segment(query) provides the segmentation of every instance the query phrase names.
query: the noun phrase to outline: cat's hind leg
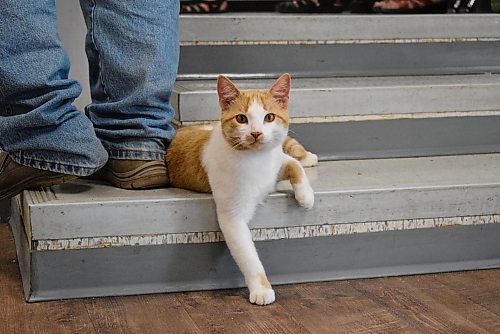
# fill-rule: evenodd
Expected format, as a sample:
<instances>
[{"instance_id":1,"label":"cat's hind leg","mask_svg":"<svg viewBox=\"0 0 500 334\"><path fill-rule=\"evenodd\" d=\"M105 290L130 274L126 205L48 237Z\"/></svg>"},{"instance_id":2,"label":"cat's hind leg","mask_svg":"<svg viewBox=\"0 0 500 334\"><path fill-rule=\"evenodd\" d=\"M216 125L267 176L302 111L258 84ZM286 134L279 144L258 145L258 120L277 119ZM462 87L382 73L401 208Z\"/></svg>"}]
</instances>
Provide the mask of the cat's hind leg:
<instances>
[{"instance_id":1,"label":"cat's hind leg","mask_svg":"<svg viewBox=\"0 0 500 334\"><path fill-rule=\"evenodd\" d=\"M318 165L318 156L315 154L308 151L295 139L289 136L288 136L283 144L283 151L288 155L298 160L303 167L312 167Z\"/></svg>"},{"instance_id":2,"label":"cat's hind leg","mask_svg":"<svg viewBox=\"0 0 500 334\"><path fill-rule=\"evenodd\" d=\"M307 209L311 209L314 204L314 192L311 186L303 168L299 162L285 153L284 160L279 173L279 180L289 180L294 190L295 198L299 204L301 206Z\"/></svg>"}]
</instances>

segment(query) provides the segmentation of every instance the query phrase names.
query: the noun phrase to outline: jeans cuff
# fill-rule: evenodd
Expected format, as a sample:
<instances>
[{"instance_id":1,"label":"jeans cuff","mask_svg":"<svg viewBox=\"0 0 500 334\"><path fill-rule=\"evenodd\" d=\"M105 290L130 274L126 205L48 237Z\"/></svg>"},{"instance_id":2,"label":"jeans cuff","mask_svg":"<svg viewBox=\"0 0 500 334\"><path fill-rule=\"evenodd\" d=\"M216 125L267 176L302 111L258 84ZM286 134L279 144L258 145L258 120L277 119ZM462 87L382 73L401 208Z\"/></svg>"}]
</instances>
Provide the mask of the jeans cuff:
<instances>
[{"instance_id":1,"label":"jeans cuff","mask_svg":"<svg viewBox=\"0 0 500 334\"><path fill-rule=\"evenodd\" d=\"M44 161L31 157L27 156L21 152L16 152L14 153L9 153L9 157L15 162L21 165L38 169L50 171L52 172L78 176L83 177L91 175L103 167L101 166L95 167L81 166L77 165L69 164L65 162L48 161Z\"/></svg>"}]
</instances>

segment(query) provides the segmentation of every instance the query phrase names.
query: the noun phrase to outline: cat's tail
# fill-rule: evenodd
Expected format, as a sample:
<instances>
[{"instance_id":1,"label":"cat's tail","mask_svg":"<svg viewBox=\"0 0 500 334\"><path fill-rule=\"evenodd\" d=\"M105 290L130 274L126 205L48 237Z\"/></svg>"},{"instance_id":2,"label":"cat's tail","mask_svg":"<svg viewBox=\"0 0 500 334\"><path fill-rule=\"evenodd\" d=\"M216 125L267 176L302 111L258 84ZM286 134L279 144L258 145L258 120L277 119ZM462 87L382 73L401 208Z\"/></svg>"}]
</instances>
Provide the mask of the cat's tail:
<instances>
[{"instance_id":1,"label":"cat's tail","mask_svg":"<svg viewBox=\"0 0 500 334\"><path fill-rule=\"evenodd\" d=\"M289 136L288 135L283 144L283 149L284 153L294 158L300 162L303 167L310 167L318 165L318 159L317 155L308 151L295 139Z\"/></svg>"}]
</instances>

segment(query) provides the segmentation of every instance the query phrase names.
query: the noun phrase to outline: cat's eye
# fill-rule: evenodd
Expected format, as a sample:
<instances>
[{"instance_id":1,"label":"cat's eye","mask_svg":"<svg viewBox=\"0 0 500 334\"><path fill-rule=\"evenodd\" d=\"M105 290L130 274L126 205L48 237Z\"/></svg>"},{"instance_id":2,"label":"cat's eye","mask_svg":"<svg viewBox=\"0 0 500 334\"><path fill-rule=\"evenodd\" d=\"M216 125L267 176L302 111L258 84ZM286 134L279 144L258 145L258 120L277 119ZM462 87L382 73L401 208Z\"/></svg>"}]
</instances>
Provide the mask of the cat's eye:
<instances>
[{"instance_id":1,"label":"cat's eye","mask_svg":"<svg viewBox=\"0 0 500 334\"><path fill-rule=\"evenodd\" d=\"M235 118L238 123L243 124L248 123L248 120L246 116L242 114L237 114Z\"/></svg>"},{"instance_id":2,"label":"cat's eye","mask_svg":"<svg viewBox=\"0 0 500 334\"><path fill-rule=\"evenodd\" d=\"M275 119L275 114L271 113L269 113L266 115L264 120L267 122L273 122Z\"/></svg>"}]
</instances>

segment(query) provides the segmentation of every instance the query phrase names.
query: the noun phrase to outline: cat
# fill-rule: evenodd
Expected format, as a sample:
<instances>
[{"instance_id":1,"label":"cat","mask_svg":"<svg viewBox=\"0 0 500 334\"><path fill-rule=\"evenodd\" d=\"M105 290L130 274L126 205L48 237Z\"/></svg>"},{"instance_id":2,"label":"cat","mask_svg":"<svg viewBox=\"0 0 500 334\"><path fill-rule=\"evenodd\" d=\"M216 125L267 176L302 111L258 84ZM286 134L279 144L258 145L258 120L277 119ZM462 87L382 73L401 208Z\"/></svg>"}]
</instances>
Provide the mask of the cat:
<instances>
[{"instance_id":1,"label":"cat","mask_svg":"<svg viewBox=\"0 0 500 334\"><path fill-rule=\"evenodd\" d=\"M314 204L314 193L302 167L317 166L318 160L316 155L307 151L294 139L287 136L289 123L288 108L291 79L288 73L281 75L267 91L248 91L240 90L225 76L218 76L217 89L221 111L221 119L211 130L201 126L189 126L180 128L167 150L166 159L171 186L202 192L213 192L219 225L229 250L243 274L249 290L249 299L252 304L265 305L275 302L275 294L266 276L265 271L256 251L248 224L255 212L256 208L275 187L278 180L290 180L298 205L310 210Z\"/></svg>"}]
</instances>

